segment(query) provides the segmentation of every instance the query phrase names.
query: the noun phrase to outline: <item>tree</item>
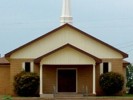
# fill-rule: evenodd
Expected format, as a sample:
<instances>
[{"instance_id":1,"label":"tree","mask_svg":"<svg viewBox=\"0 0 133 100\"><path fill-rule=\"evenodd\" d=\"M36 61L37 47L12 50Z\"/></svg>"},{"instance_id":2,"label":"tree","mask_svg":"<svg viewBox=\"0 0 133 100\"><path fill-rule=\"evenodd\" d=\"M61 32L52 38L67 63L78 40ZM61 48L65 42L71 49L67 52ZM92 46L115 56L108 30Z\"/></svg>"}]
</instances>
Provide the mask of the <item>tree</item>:
<instances>
[{"instance_id":1,"label":"tree","mask_svg":"<svg viewBox=\"0 0 133 100\"><path fill-rule=\"evenodd\" d=\"M129 92L129 93L133 94L133 64L132 66L131 64L127 66L126 70L127 82L126 86L130 89Z\"/></svg>"},{"instance_id":2,"label":"tree","mask_svg":"<svg viewBox=\"0 0 133 100\"><path fill-rule=\"evenodd\" d=\"M109 73L105 73L100 76L100 80L99 81L101 88L104 92L106 95L114 95L122 90L124 85L124 78L121 74L113 72L107 72Z\"/></svg>"},{"instance_id":3,"label":"tree","mask_svg":"<svg viewBox=\"0 0 133 100\"><path fill-rule=\"evenodd\" d=\"M38 92L39 84L39 77L36 73L26 72L20 72L22 73L18 73L14 78L14 90L17 95L22 96L26 96L27 97L32 96L36 96L37 90Z\"/></svg>"}]
</instances>

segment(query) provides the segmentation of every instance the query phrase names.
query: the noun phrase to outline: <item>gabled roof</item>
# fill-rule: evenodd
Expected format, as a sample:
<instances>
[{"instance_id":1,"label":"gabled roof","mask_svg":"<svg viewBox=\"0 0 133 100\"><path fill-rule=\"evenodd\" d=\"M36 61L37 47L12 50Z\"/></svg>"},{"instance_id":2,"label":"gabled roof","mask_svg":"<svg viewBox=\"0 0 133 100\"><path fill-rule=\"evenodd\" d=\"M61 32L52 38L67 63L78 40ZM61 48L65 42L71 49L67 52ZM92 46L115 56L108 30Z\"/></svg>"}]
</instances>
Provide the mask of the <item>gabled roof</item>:
<instances>
[{"instance_id":1,"label":"gabled roof","mask_svg":"<svg viewBox=\"0 0 133 100\"><path fill-rule=\"evenodd\" d=\"M54 32L55 32L67 26L75 30L80 32L82 34L95 40L104 45L105 45L110 48L120 53L120 55L121 53L124 58L128 57L128 54L127 54L112 46L94 37L86 33L75 27L71 25L66 23L66 24L63 25L47 33L32 41L14 50L6 54L5 53L5 57L9 57L14 53L19 50L33 43L34 42L35 42L53 33Z\"/></svg>"},{"instance_id":2,"label":"gabled roof","mask_svg":"<svg viewBox=\"0 0 133 100\"><path fill-rule=\"evenodd\" d=\"M40 63L41 59L42 59L47 56L51 55L53 53L62 49L66 47L69 47L74 49L92 58L98 63L101 63L102 60L84 51L70 44L67 44L63 45L63 46L56 49L42 56L35 59L34 62L36 63Z\"/></svg>"},{"instance_id":3,"label":"gabled roof","mask_svg":"<svg viewBox=\"0 0 133 100\"><path fill-rule=\"evenodd\" d=\"M10 65L9 61L4 58L6 57L2 57L1 59L0 57L0 65Z\"/></svg>"}]
</instances>

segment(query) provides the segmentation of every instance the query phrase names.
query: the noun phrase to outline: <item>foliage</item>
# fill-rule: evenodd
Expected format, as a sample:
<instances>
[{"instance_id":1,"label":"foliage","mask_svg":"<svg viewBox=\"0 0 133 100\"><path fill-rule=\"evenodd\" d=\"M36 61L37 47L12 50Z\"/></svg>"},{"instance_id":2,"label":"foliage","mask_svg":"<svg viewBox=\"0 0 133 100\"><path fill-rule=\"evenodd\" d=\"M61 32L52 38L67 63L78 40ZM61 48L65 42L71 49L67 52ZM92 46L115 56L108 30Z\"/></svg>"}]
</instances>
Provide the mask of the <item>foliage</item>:
<instances>
[{"instance_id":1,"label":"foliage","mask_svg":"<svg viewBox=\"0 0 133 100\"><path fill-rule=\"evenodd\" d=\"M5 96L1 99L4 100L12 100L12 97L10 96Z\"/></svg>"},{"instance_id":2,"label":"foliage","mask_svg":"<svg viewBox=\"0 0 133 100\"><path fill-rule=\"evenodd\" d=\"M14 90L16 94L20 96L24 96L28 97L31 96L35 96L38 90L39 86L39 77L36 73L26 72L20 72L22 73L18 73L14 78Z\"/></svg>"},{"instance_id":3,"label":"foliage","mask_svg":"<svg viewBox=\"0 0 133 100\"><path fill-rule=\"evenodd\" d=\"M127 87L130 87L128 88L133 87L133 64L132 66L131 64L127 66L126 70L127 82Z\"/></svg>"},{"instance_id":4,"label":"foliage","mask_svg":"<svg viewBox=\"0 0 133 100\"><path fill-rule=\"evenodd\" d=\"M129 94L133 94L133 65L129 64L131 65L128 65L126 69L127 83L126 85L129 89Z\"/></svg>"},{"instance_id":5,"label":"foliage","mask_svg":"<svg viewBox=\"0 0 133 100\"><path fill-rule=\"evenodd\" d=\"M102 74L100 77L100 78L99 82L102 89L106 95L114 95L119 92L123 89L124 82L124 78L121 74L113 72L107 72L109 73Z\"/></svg>"}]
</instances>

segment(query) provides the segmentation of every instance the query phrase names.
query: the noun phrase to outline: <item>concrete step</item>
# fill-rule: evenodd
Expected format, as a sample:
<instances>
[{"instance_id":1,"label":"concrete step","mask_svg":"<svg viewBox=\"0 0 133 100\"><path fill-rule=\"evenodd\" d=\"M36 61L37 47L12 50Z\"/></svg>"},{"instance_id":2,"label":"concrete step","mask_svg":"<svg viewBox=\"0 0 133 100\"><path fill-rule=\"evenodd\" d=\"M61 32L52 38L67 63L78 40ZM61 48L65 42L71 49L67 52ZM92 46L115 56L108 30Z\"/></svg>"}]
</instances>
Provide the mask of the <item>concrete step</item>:
<instances>
[{"instance_id":1,"label":"concrete step","mask_svg":"<svg viewBox=\"0 0 133 100\"><path fill-rule=\"evenodd\" d=\"M89 96L83 96L83 94L69 93L71 94L67 93L58 93L60 94L55 94L54 99L57 100L87 100L87 97Z\"/></svg>"},{"instance_id":2,"label":"concrete step","mask_svg":"<svg viewBox=\"0 0 133 100\"><path fill-rule=\"evenodd\" d=\"M71 99L79 100L83 100L81 99L85 100L88 99L86 98L90 96L83 96L83 94L69 93L58 93L56 94L46 94L40 95L41 98L45 98L47 100L47 99L52 100L52 99L55 100L73 100Z\"/></svg>"},{"instance_id":3,"label":"concrete step","mask_svg":"<svg viewBox=\"0 0 133 100\"><path fill-rule=\"evenodd\" d=\"M70 93L59 93L54 95L56 96L54 97L59 98L66 98L71 97L76 98L83 97L83 94Z\"/></svg>"}]
</instances>

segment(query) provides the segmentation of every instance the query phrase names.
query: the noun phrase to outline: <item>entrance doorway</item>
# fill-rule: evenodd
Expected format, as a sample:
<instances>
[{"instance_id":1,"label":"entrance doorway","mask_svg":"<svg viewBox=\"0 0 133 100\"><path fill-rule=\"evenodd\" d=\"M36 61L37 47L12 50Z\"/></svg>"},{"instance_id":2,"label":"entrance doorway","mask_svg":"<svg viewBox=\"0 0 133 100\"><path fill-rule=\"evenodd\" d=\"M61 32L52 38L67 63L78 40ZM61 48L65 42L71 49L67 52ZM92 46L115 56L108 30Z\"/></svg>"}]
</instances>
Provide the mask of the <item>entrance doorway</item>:
<instances>
[{"instance_id":1,"label":"entrance doorway","mask_svg":"<svg viewBox=\"0 0 133 100\"><path fill-rule=\"evenodd\" d=\"M74 69L59 69L58 72L58 92L76 92L76 70Z\"/></svg>"}]
</instances>

